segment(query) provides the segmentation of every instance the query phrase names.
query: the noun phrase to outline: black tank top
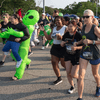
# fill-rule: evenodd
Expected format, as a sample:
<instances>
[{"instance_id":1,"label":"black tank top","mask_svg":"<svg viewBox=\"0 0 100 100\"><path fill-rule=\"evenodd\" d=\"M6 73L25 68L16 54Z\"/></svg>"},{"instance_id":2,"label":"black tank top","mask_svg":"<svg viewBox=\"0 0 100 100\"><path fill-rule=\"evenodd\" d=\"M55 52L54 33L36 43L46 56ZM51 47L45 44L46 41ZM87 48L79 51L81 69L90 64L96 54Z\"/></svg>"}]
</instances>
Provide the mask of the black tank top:
<instances>
[{"instance_id":1,"label":"black tank top","mask_svg":"<svg viewBox=\"0 0 100 100\"><path fill-rule=\"evenodd\" d=\"M91 30L87 33L85 33L85 29L86 25L84 25L82 31L82 37L83 35L86 36L86 39L93 40L98 40L98 37L95 35L94 30L94 29L96 25L92 25L92 26ZM100 58L100 51L98 45L89 44L88 46L90 46L90 51L94 52L93 53L93 59L95 60ZM85 46L84 45L81 51L81 56L83 54Z\"/></svg>"}]
</instances>

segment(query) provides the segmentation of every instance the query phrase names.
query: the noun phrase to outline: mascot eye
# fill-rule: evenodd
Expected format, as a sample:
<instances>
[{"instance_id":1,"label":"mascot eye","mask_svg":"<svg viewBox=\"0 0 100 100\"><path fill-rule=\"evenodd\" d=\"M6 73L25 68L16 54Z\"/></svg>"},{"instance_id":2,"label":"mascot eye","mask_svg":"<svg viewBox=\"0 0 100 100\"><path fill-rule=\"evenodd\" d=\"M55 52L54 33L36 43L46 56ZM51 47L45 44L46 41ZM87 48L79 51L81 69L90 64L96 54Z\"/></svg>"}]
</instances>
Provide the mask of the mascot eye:
<instances>
[{"instance_id":1,"label":"mascot eye","mask_svg":"<svg viewBox=\"0 0 100 100\"><path fill-rule=\"evenodd\" d=\"M25 14L28 15L30 13L28 12Z\"/></svg>"},{"instance_id":2,"label":"mascot eye","mask_svg":"<svg viewBox=\"0 0 100 100\"><path fill-rule=\"evenodd\" d=\"M33 16L29 16L29 19L33 19L35 17Z\"/></svg>"}]
</instances>

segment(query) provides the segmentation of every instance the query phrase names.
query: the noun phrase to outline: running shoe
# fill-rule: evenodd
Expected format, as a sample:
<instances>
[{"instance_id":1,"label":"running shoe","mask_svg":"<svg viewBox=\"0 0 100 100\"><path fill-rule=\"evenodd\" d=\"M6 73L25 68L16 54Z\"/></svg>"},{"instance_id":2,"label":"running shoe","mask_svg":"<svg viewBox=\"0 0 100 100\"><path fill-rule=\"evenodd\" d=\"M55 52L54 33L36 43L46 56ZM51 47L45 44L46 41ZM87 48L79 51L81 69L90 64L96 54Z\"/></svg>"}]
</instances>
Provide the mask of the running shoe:
<instances>
[{"instance_id":1,"label":"running shoe","mask_svg":"<svg viewBox=\"0 0 100 100\"><path fill-rule=\"evenodd\" d=\"M72 94L75 90L75 89L72 85L71 87L68 91L69 94Z\"/></svg>"},{"instance_id":2,"label":"running shoe","mask_svg":"<svg viewBox=\"0 0 100 100\"><path fill-rule=\"evenodd\" d=\"M39 42L36 44L39 45L41 43Z\"/></svg>"},{"instance_id":3,"label":"running shoe","mask_svg":"<svg viewBox=\"0 0 100 100\"><path fill-rule=\"evenodd\" d=\"M97 87L96 90L96 94L95 95L96 97L100 97L100 87Z\"/></svg>"},{"instance_id":4,"label":"running shoe","mask_svg":"<svg viewBox=\"0 0 100 100\"><path fill-rule=\"evenodd\" d=\"M57 85L63 82L64 81L60 78L61 79L58 79L52 83L55 85Z\"/></svg>"},{"instance_id":5,"label":"running shoe","mask_svg":"<svg viewBox=\"0 0 100 100\"><path fill-rule=\"evenodd\" d=\"M22 60L22 58L19 62L18 60L16 65L17 69L21 64Z\"/></svg>"},{"instance_id":6,"label":"running shoe","mask_svg":"<svg viewBox=\"0 0 100 100\"><path fill-rule=\"evenodd\" d=\"M33 54L33 52L29 52L28 55L29 56Z\"/></svg>"},{"instance_id":7,"label":"running shoe","mask_svg":"<svg viewBox=\"0 0 100 100\"><path fill-rule=\"evenodd\" d=\"M42 50L46 49L45 48L44 45L41 49Z\"/></svg>"},{"instance_id":8,"label":"running shoe","mask_svg":"<svg viewBox=\"0 0 100 100\"><path fill-rule=\"evenodd\" d=\"M5 62L1 61L0 62L0 66L3 66Z\"/></svg>"}]
</instances>

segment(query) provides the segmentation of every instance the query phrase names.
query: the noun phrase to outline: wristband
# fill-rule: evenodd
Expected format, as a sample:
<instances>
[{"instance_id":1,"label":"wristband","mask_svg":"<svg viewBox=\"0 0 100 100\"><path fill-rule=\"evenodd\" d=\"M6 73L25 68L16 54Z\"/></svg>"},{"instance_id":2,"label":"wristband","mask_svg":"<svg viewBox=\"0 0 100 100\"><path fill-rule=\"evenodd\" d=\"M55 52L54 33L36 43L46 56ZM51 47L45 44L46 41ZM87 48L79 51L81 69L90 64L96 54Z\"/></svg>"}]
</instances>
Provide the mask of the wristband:
<instances>
[{"instance_id":1,"label":"wristband","mask_svg":"<svg viewBox=\"0 0 100 100\"><path fill-rule=\"evenodd\" d=\"M95 40L93 40L93 46L95 44Z\"/></svg>"}]
</instances>

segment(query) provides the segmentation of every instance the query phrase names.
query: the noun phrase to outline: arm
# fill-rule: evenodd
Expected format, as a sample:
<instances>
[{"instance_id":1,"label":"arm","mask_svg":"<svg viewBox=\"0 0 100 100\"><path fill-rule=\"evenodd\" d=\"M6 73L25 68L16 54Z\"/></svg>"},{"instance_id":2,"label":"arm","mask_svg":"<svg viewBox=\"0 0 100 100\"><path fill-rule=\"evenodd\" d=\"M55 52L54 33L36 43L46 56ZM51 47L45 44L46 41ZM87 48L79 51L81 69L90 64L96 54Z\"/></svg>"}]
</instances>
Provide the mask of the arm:
<instances>
[{"instance_id":1,"label":"arm","mask_svg":"<svg viewBox=\"0 0 100 100\"><path fill-rule=\"evenodd\" d=\"M7 33L7 31L0 33L0 38L4 38L8 39L10 35Z\"/></svg>"},{"instance_id":2,"label":"arm","mask_svg":"<svg viewBox=\"0 0 100 100\"><path fill-rule=\"evenodd\" d=\"M71 47L72 51L81 50L83 46L73 46Z\"/></svg>"},{"instance_id":3,"label":"arm","mask_svg":"<svg viewBox=\"0 0 100 100\"><path fill-rule=\"evenodd\" d=\"M43 31L45 36L47 40L52 40L51 36L52 32L52 30L49 36L48 34L47 34L43 26L40 26L40 30Z\"/></svg>"},{"instance_id":4,"label":"arm","mask_svg":"<svg viewBox=\"0 0 100 100\"><path fill-rule=\"evenodd\" d=\"M14 29L11 28L7 30L7 34L12 35L16 37L23 37L24 35L23 31L21 31L19 32L14 30Z\"/></svg>"},{"instance_id":5,"label":"arm","mask_svg":"<svg viewBox=\"0 0 100 100\"><path fill-rule=\"evenodd\" d=\"M74 46L75 46L79 45L83 43L83 39L79 40L81 41L75 42L74 41Z\"/></svg>"},{"instance_id":6,"label":"arm","mask_svg":"<svg viewBox=\"0 0 100 100\"><path fill-rule=\"evenodd\" d=\"M95 35L100 39L100 29L96 26L95 25L94 31Z\"/></svg>"},{"instance_id":7,"label":"arm","mask_svg":"<svg viewBox=\"0 0 100 100\"><path fill-rule=\"evenodd\" d=\"M81 22L80 23L79 22L80 26L76 26L81 30L82 30L82 23Z\"/></svg>"},{"instance_id":8,"label":"arm","mask_svg":"<svg viewBox=\"0 0 100 100\"><path fill-rule=\"evenodd\" d=\"M66 42L64 41L62 41L60 45L63 47L65 46Z\"/></svg>"},{"instance_id":9,"label":"arm","mask_svg":"<svg viewBox=\"0 0 100 100\"><path fill-rule=\"evenodd\" d=\"M96 26L95 25L94 31L95 35L99 38L100 38L100 29ZM88 44L93 44L94 42L94 40L85 39L83 42L85 45ZM97 39L95 42L95 44L99 45L100 43L99 39L98 41Z\"/></svg>"}]
</instances>

